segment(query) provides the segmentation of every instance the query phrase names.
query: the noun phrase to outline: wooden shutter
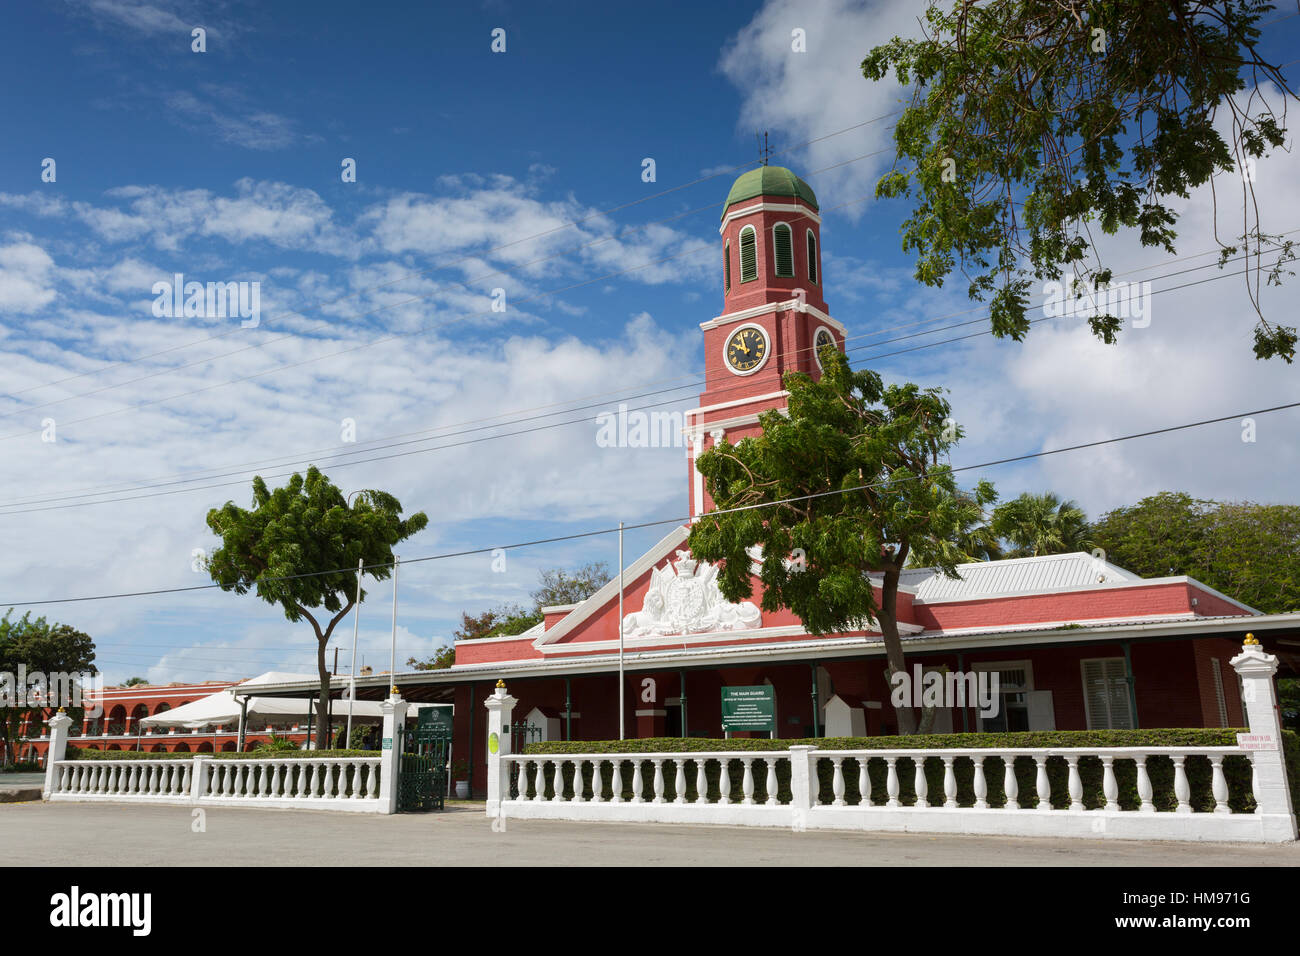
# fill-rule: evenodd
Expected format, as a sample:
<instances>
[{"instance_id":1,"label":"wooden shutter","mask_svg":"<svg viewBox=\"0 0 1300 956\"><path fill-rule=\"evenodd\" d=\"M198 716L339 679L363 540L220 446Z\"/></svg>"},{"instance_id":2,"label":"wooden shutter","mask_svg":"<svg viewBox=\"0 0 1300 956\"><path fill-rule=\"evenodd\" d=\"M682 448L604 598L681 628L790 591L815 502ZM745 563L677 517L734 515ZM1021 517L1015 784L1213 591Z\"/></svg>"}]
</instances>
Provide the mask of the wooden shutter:
<instances>
[{"instance_id":1,"label":"wooden shutter","mask_svg":"<svg viewBox=\"0 0 1300 956\"><path fill-rule=\"evenodd\" d=\"M751 281L757 278L756 253L756 233L752 226L746 226L740 233L740 260L741 282Z\"/></svg>"},{"instance_id":2,"label":"wooden shutter","mask_svg":"<svg viewBox=\"0 0 1300 956\"><path fill-rule=\"evenodd\" d=\"M1131 711L1124 659L1119 658L1087 660L1083 662L1084 680L1084 690L1089 729L1132 729Z\"/></svg>"},{"instance_id":3,"label":"wooden shutter","mask_svg":"<svg viewBox=\"0 0 1300 956\"><path fill-rule=\"evenodd\" d=\"M818 283L817 262L816 238L811 228L807 233L808 274L810 282L814 283Z\"/></svg>"},{"instance_id":4,"label":"wooden shutter","mask_svg":"<svg viewBox=\"0 0 1300 956\"><path fill-rule=\"evenodd\" d=\"M777 277L794 277L792 238L792 233L790 227L783 223L778 223L773 230L775 273Z\"/></svg>"},{"instance_id":5,"label":"wooden shutter","mask_svg":"<svg viewBox=\"0 0 1300 956\"><path fill-rule=\"evenodd\" d=\"M730 253L729 240L724 244L724 280L725 286L724 291L729 291L731 284Z\"/></svg>"}]
</instances>

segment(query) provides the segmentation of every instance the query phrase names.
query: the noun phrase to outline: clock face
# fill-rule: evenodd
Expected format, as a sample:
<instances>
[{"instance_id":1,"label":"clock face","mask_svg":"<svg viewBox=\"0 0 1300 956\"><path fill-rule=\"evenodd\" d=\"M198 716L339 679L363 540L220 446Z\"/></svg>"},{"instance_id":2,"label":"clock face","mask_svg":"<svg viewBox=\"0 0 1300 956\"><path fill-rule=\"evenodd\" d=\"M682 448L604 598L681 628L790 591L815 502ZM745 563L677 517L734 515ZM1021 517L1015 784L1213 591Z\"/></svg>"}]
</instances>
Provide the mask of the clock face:
<instances>
[{"instance_id":1,"label":"clock face","mask_svg":"<svg viewBox=\"0 0 1300 956\"><path fill-rule=\"evenodd\" d=\"M767 355L768 343L766 333L760 328L753 326L746 326L736 331L727 342L726 351L727 362L734 371L744 373L755 371L762 365Z\"/></svg>"},{"instance_id":2,"label":"clock face","mask_svg":"<svg viewBox=\"0 0 1300 956\"><path fill-rule=\"evenodd\" d=\"M814 356L820 369L822 366L821 352L827 345L836 346L836 341L833 335L829 329L823 326L816 331L814 338Z\"/></svg>"}]
</instances>

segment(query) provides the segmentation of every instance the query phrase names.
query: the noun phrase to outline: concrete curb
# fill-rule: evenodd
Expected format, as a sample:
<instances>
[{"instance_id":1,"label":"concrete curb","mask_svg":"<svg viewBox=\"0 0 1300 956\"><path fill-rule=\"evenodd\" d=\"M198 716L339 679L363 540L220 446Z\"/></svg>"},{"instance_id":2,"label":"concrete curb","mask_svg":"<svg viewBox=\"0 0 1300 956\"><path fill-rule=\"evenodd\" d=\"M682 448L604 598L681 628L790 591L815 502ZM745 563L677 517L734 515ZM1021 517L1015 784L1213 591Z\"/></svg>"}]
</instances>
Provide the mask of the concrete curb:
<instances>
[{"instance_id":1,"label":"concrete curb","mask_svg":"<svg viewBox=\"0 0 1300 956\"><path fill-rule=\"evenodd\" d=\"M34 801L41 801L44 792L41 787L33 786L31 787L18 787L6 789L0 789L0 803L8 803Z\"/></svg>"}]
</instances>

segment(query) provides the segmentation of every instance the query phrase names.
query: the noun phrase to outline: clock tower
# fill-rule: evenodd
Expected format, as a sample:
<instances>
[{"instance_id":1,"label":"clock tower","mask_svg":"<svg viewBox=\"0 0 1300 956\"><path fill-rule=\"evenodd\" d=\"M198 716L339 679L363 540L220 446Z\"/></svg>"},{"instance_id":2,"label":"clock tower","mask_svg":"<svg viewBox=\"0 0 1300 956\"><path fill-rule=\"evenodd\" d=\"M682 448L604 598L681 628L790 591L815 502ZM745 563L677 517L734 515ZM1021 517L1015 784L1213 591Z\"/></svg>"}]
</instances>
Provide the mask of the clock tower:
<instances>
[{"instance_id":1,"label":"clock tower","mask_svg":"<svg viewBox=\"0 0 1300 956\"><path fill-rule=\"evenodd\" d=\"M758 414L773 408L785 408L788 393L782 387L782 375L793 370L820 376L819 347L832 342L842 351L845 327L829 316L822 289L820 223L817 200L812 189L788 168L763 165L737 178L725 201L720 228L722 257L723 311L700 325L704 335L706 377L698 408L686 412L692 518L712 508L701 475L695 470L695 458L724 437L732 443L759 432Z\"/></svg>"}]
</instances>

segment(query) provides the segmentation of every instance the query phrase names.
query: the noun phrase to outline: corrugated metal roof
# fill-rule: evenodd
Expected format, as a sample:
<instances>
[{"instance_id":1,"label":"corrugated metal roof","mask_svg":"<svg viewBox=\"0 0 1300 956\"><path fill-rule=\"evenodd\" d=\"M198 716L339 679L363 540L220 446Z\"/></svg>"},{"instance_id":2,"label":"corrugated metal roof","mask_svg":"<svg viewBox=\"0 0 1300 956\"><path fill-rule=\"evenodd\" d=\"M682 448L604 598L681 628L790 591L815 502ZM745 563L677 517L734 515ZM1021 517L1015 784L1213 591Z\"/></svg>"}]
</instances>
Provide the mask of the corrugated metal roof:
<instances>
[{"instance_id":1,"label":"corrugated metal roof","mask_svg":"<svg viewBox=\"0 0 1300 956\"><path fill-rule=\"evenodd\" d=\"M914 590L919 600L932 600L989 597L1007 594L1076 588L1142 580L1137 575L1083 552L963 564L957 567L959 579L950 578L932 568L907 569L902 572L899 583Z\"/></svg>"}]
</instances>

